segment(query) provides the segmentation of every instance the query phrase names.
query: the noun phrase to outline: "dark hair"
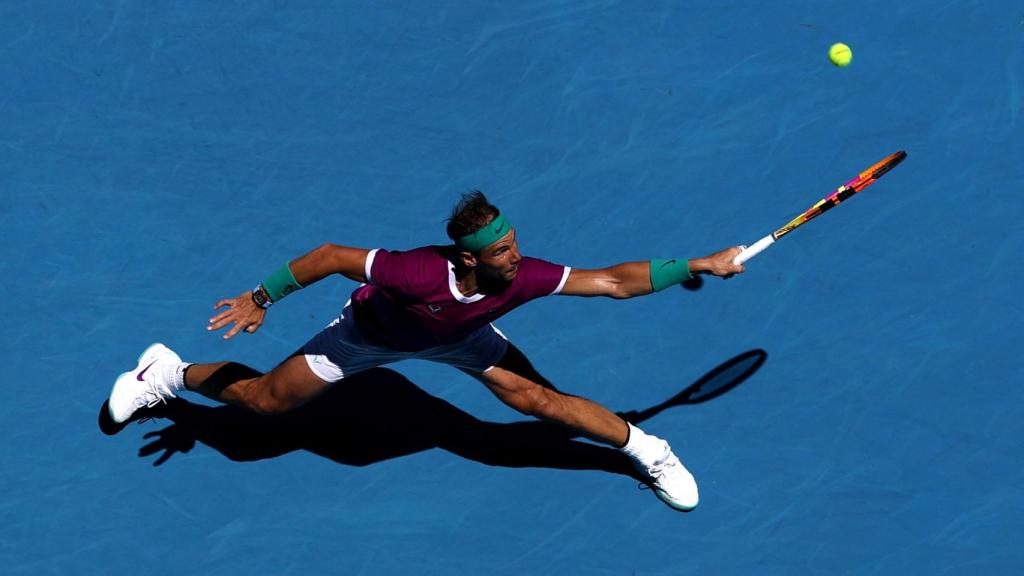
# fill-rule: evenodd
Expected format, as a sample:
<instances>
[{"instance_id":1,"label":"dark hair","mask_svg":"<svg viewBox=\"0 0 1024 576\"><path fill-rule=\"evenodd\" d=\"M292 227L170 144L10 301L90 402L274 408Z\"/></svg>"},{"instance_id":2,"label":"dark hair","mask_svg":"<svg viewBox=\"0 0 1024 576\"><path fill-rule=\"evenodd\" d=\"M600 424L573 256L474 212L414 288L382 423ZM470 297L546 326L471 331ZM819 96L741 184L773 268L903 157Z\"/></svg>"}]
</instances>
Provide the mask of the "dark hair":
<instances>
[{"instance_id":1,"label":"dark hair","mask_svg":"<svg viewBox=\"0 0 1024 576\"><path fill-rule=\"evenodd\" d=\"M477 189L463 194L460 200L453 209L450 217L447 221L447 236L454 241L461 237L474 233L482 228L499 215L499 209L490 204L484 194Z\"/></svg>"}]
</instances>

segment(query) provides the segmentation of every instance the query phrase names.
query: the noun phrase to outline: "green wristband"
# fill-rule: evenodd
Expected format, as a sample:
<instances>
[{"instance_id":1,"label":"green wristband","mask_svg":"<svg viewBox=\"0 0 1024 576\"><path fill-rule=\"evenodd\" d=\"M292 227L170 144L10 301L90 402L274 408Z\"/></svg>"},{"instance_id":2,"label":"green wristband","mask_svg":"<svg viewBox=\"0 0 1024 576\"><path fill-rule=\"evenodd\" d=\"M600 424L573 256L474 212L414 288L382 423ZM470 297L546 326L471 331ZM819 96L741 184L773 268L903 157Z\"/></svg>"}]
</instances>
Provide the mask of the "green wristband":
<instances>
[{"instance_id":1,"label":"green wristband","mask_svg":"<svg viewBox=\"0 0 1024 576\"><path fill-rule=\"evenodd\" d=\"M684 259L656 259L650 261L650 278L653 291L657 292L671 286L688 280L694 277L690 274L688 260Z\"/></svg>"},{"instance_id":2,"label":"green wristband","mask_svg":"<svg viewBox=\"0 0 1024 576\"><path fill-rule=\"evenodd\" d=\"M303 287L295 278L287 263L269 276L262 284L267 294L274 303L294 291Z\"/></svg>"}]
</instances>

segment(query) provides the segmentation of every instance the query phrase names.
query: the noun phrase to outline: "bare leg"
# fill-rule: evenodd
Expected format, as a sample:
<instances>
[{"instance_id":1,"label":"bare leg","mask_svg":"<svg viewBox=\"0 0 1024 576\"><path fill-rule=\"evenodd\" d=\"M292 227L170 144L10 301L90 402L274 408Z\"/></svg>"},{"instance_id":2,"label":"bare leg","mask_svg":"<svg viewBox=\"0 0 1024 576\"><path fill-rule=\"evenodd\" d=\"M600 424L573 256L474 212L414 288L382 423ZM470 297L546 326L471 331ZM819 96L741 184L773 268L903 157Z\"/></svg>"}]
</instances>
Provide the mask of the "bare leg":
<instances>
[{"instance_id":1,"label":"bare leg","mask_svg":"<svg viewBox=\"0 0 1024 576\"><path fill-rule=\"evenodd\" d=\"M689 511L698 505L699 497L696 481L671 449L667 442L629 425L620 417L592 401L559 392L535 370L523 354L510 344L509 351L497 366L485 372L472 375L484 382L497 397L520 412L563 425L590 439L621 449L633 462L660 499L676 510Z\"/></svg>"},{"instance_id":2,"label":"bare leg","mask_svg":"<svg viewBox=\"0 0 1024 576\"><path fill-rule=\"evenodd\" d=\"M292 355L269 373L263 374L247 366L232 362L224 362L208 364L194 364L189 366L185 374L186 387L212 399L266 414L281 413L304 404L326 390L330 384L317 376L311 371L302 355Z\"/></svg>"},{"instance_id":3,"label":"bare leg","mask_svg":"<svg viewBox=\"0 0 1024 576\"><path fill-rule=\"evenodd\" d=\"M570 427L589 439L619 448L626 444L629 434L627 424L623 419L597 403L577 396L568 395L546 387L500 366L496 366L487 372L472 374L480 380L503 402L522 413Z\"/></svg>"}]
</instances>

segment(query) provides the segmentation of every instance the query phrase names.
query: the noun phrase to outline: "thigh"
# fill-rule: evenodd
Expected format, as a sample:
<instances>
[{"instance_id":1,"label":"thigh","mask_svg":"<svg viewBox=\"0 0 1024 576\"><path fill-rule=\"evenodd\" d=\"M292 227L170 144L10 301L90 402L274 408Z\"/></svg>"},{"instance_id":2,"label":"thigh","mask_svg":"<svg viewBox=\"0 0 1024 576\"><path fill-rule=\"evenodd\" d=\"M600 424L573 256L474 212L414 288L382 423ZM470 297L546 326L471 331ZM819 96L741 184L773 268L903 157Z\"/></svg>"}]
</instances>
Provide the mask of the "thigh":
<instances>
[{"instance_id":1,"label":"thigh","mask_svg":"<svg viewBox=\"0 0 1024 576\"><path fill-rule=\"evenodd\" d=\"M546 388L557 391L557 389L552 383L539 373L524 353L511 343L509 343L505 354L501 360L496 364L495 368L499 368L526 379Z\"/></svg>"},{"instance_id":2,"label":"thigh","mask_svg":"<svg viewBox=\"0 0 1024 576\"><path fill-rule=\"evenodd\" d=\"M544 387L530 379L499 366L495 366L484 372L477 372L465 371L480 381L502 402L519 410L544 399L545 394L551 394Z\"/></svg>"},{"instance_id":3,"label":"thigh","mask_svg":"<svg viewBox=\"0 0 1024 576\"><path fill-rule=\"evenodd\" d=\"M617 447L623 446L628 439L628 429L625 421L602 406L584 398L563 393L543 385L538 382L499 365L476 375L496 397L506 404L521 412L544 420L558 423L587 438Z\"/></svg>"},{"instance_id":4,"label":"thigh","mask_svg":"<svg viewBox=\"0 0 1024 576\"><path fill-rule=\"evenodd\" d=\"M484 370L475 370L459 367L462 371L486 384L487 381L482 374L493 372L497 368L554 391L559 391L551 382L538 372L523 352L510 342L507 342L505 353L498 362ZM507 374L495 375L495 379L506 380L511 380Z\"/></svg>"},{"instance_id":5,"label":"thigh","mask_svg":"<svg viewBox=\"0 0 1024 576\"><path fill-rule=\"evenodd\" d=\"M297 406L309 401L325 391L331 384L312 371L305 356L298 353L291 356L272 370L261 377L260 385L272 398Z\"/></svg>"}]
</instances>

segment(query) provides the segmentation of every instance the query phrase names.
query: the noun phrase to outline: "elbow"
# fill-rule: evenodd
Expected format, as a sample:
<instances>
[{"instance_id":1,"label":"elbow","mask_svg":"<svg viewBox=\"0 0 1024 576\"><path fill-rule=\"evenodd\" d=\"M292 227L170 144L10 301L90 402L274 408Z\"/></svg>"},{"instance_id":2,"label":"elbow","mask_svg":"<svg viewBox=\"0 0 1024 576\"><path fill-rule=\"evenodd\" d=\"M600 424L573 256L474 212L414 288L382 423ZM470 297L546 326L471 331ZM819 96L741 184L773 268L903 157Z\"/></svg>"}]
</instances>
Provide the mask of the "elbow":
<instances>
[{"instance_id":1,"label":"elbow","mask_svg":"<svg viewBox=\"0 0 1024 576\"><path fill-rule=\"evenodd\" d=\"M652 293L652 286L649 274L649 264L643 263L631 263L616 266L608 270L610 272L605 279L605 291L608 296L618 300L631 298Z\"/></svg>"},{"instance_id":2,"label":"elbow","mask_svg":"<svg viewBox=\"0 0 1024 576\"><path fill-rule=\"evenodd\" d=\"M614 277L610 277L601 282L599 293L604 296L619 300L627 299L646 294L651 293L651 288L649 283L644 283L635 278Z\"/></svg>"},{"instance_id":3,"label":"elbow","mask_svg":"<svg viewBox=\"0 0 1024 576\"><path fill-rule=\"evenodd\" d=\"M614 284L609 296L616 299L627 299L652 294L654 291L652 286L649 282L635 281L619 282Z\"/></svg>"},{"instance_id":4,"label":"elbow","mask_svg":"<svg viewBox=\"0 0 1024 576\"><path fill-rule=\"evenodd\" d=\"M317 247L312 253L317 254L323 257L327 257L333 253L337 247L336 245L329 243L325 243Z\"/></svg>"},{"instance_id":5,"label":"elbow","mask_svg":"<svg viewBox=\"0 0 1024 576\"><path fill-rule=\"evenodd\" d=\"M333 267L334 262L338 259L339 249L337 245L329 243L324 243L315 249L312 253L319 262L326 263Z\"/></svg>"},{"instance_id":6,"label":"elbow","mask_svg":"<svg viewBox=\"0 0 1024 576\"><path fill-rule=\"evenodd\" d=\"M632 298L640 295L643 293L633 290L631 290L620 284L616 284L606 295L611 298L618 300L622 300Z\"/></svg>"}]
</instances>

